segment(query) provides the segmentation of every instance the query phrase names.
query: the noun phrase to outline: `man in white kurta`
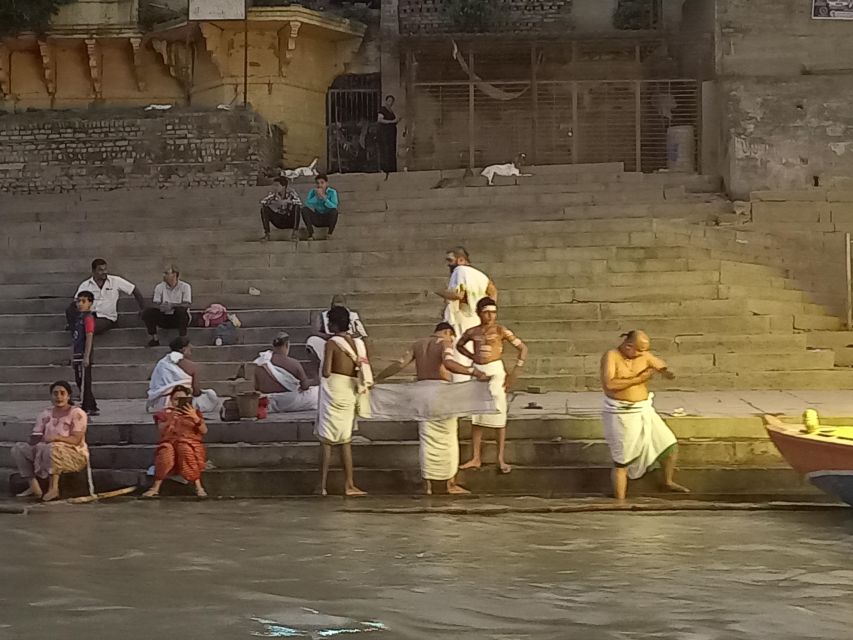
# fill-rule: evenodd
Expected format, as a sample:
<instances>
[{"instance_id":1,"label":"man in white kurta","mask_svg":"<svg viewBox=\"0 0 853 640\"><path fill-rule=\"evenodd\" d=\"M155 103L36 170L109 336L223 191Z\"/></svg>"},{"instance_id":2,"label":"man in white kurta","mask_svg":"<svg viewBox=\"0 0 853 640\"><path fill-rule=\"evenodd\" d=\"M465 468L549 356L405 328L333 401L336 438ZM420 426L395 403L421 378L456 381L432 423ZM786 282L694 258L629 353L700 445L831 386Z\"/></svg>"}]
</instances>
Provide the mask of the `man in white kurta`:
<instances>
[{"instance_id":1,"label":"man in white kurta","mask_svg":"<svg viewBox=\"0 0 853 640\"><path fill-rule=\"evenodd\" d=\"M441 322L431 336L418 340L401 359L393 363L377 376L377 381L394 376L414 361L416 367L418 383L376 386L371 390L371 417L386 419L418 419L421 473L427 495L432 495L432 481L444 482L448 494L465 494L470 493L455 482L459 465L458 416L495 412L494 401L486 383L489 378L472 367L462 366L454 360L453 340L455 336L453 329L447 322ZM478 381L453 383L449 380L451 372L475 377Z\"/></svg>"},{"instance_id":2,"label":"man in white kurta","mask_svg":"<svg viewBox=\"0 0 853 640\"><path fill-rule=\"evenodd\" d=\"M446 301L444 321L450 324L455 332L456 340L469 329L481 324L476 309L480 300L486 297L497 300L497 291L495 285L486 274L471 266L468 251L462 246L451 249L446 256L446 262L451 274L446 290L435 292ZM454 360L464 366L471 367L472 361L456 350ZM463 381L471 378L462 374L452 373L452 381Z\"/></svg>"},{"instance_id":3,"label":"man in white kurta","mask_svg":"<svg viewBox=\"0 0 853 640\"><path fill-rule=\"evenodd\" d=\"M602 414L604 433L615 465L612 476L614 496L619 502L626 499L628 480L642 477L651 469L662 466L663 472L662 486L665 490L686 493L687 489L674 481L677 456L677 439L653 407L654 394L649 392L647 382L657 374L669 379L674 378L666 363L650 353L650 340L643 331L632 331L623 335L623 342L615 349L610 350L602 356L600 375L605 396Z\"/></svg>"}]
</instances>

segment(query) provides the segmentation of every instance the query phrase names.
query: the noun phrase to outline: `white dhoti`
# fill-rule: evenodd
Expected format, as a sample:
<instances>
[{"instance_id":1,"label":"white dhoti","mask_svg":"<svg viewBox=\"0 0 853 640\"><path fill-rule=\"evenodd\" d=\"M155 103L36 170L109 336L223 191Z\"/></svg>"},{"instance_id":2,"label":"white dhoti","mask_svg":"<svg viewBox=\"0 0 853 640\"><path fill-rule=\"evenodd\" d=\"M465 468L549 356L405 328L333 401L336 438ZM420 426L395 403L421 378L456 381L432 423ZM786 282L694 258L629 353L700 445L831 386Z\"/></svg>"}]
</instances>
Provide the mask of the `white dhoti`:
<instances>
[{"instance_id":1,"label":"white dhoti","mask_svg":"<svg viewBox=\"0 0 853 640\"><path fill-rule=\"evenodd\" d=\"M644 402L628 402L605 397L602 413L604 428L604 434L609 446L612 458L615 464L627 467L629 478L634 479L642 477L650 470L658 466L659 459L677 444L676 437L654 408L653 403L654 394L650 394Z\"/></svg>"},{"instance_id":2,"label":"white dhoti","mask_svg":"<svg viewBox=\"0 0 853 640\"><path fill-rule=\"evenodd\" d=\"M495 402L488 385L482 382L474 381L459 383L451 383L439 380L424 380L413 383L395 384L379 384L372 387L370 394L370 418L374 420L415 420L424 421L441 420L476 414L487 414L497 412Z\"/></svg>"},{"instance_id":3,"label":"white dhoti","mask_svg":"<svg viewBox=\"0 0 853 640\"><path fill-rule=\"evenodd\" d=\"M503 361L500 360L483 365L473 365L476 369L491 377L488 385L495 404L496 413L472 415L472 425L498 429L506 427L508 407L506 392L504 386L506 378L506 372Z\"/></svg>"},{"instance_id":4,"label":"white dhoti","mask_svg":"<svg viewBox=\"0 0 853 640\"><path fill-rule=\"evenodd\" d=\"M457 472L459 464L458 419L454 417L442 420L424 421L420 422L418 426L420 447L419 452L421 475L426 480L446 481L454 478Z\"/></svg>"},{"instance_id":5,"label":"white dhoti","mask_svg":"<svg viewBox=\"0 0 853 640\"><path fill-rule=\"evenodd\" d=\"M278 413L308 411L317 411L318 405L320 386L315 386L303 391L296 391L265 394L269 401L269 411L272 413Z\"/></svg>"},{"instance_id":6,"label":"white dhoti","mask_svg":"<svg viewBox=\"0 0 853 640\"><path fill-rule=\"evenodd\" d=\"M327 378L322 376L321 381L318 406L318 413L314 433L322 443L336 445L350 443L356 422L359 399L357 378L333 373Z\"/></svg>"}]
</instances>

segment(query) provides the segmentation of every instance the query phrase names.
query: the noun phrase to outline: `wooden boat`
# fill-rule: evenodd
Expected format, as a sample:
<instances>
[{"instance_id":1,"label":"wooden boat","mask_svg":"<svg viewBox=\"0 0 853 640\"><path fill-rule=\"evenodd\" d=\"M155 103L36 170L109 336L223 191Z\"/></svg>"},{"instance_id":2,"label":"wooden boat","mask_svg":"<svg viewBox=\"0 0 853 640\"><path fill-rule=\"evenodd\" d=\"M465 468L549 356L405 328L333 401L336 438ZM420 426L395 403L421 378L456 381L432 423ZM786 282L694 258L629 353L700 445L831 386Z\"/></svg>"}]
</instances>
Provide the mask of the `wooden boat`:
<instances>
[{"instance_id":1,"label":"wooden boat","mask_svg":"<svg viewBox=\"0 0 853 640\"><path fill-rule=\"evenodd\" d=\"M813 433L807 433L803 425L782 423L779 419L773 416L764 416L765 426L770 438L787 462L798 472L823 491L853 506L853 427L842 427L820 426Z\"/></svg>"}]
</instances>

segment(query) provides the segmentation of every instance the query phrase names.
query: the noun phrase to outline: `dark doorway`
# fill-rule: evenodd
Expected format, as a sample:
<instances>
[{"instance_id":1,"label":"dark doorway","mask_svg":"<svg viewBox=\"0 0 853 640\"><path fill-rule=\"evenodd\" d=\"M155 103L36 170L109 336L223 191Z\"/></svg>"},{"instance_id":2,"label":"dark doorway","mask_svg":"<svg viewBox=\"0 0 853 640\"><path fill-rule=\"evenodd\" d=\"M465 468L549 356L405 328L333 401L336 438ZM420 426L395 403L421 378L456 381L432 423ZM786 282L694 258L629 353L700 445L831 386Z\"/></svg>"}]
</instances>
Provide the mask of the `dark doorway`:
<instances>
[{"instance_id":1,"label":"dark doorway","mask_svg":"<svg viewBox=\"0 0 853 640\"><path fill-rule=\"evenodd\" d=\"M378 114L381 103L381 78L378 74L351 74L338 77L332 85L327 94L327 166L332 173L379 172L378 135Z\"/></svg>"}]
</instances>

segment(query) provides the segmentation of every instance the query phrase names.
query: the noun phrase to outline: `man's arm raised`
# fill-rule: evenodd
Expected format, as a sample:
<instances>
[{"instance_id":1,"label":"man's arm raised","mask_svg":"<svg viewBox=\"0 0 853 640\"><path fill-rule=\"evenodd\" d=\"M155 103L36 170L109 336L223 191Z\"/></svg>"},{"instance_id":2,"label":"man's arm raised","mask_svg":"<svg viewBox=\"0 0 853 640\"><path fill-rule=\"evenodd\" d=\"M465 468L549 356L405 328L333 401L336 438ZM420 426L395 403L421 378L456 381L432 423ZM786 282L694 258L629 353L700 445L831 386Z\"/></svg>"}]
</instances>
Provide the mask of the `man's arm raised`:
<instances>
[{"instance_id":1,"label":"man's arm raised","mask_svg":"<svg viewBox=\"0 0 853 640\"><path fill-rule=\"evenodd\" d=\"M675 374L670 371L666 362L652 354L651 352L647 352L646 356L646 360L650 368L662 374L667 379L671 380L675 378Z\"/></svg>"},{"instance_id":2,"label":"man's arm raised","mask_svg":"<svg viewBox=\"0 0 853 640\"><path fill-rule=\"evenodd\" d=\"M616 378L616 362L612 352L608 352L602 357L600 373L602 388L607 392L617 392L648 381L654 373L654 369L648 368L636 376L629 378Z\"/></svg>"},{"instance_id":3,"label":"man's arm raised","mask_svg":"<svg viewBox=\"0 0 853 640\"><path fill-rule=\"evenodd\" d=\"M378 382L384 380L397 374L414 361L414 354L411 349L399 359L393 362L375 377L375 381Z\"/></svg>"}]
</instances>

